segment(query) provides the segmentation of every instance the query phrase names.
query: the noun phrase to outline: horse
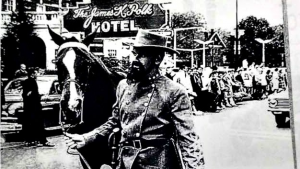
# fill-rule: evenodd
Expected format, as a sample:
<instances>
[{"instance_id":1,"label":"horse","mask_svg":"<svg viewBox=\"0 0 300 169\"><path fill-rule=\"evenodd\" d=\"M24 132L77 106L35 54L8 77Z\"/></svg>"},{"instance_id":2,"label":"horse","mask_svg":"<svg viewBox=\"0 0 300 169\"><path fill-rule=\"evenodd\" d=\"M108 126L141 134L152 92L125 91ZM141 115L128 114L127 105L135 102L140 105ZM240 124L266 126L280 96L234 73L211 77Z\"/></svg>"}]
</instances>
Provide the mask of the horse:
<instances>
[{"instance_id":1,"label":"horse","mask_svg":"<svg viewBox=\"0 0 300 169\"><path fill-rule=\"evenodd\" d=\"M58 78L62 92L60 103L60 109L61 113L60 120L62 124L70 124L69 128L65 129L65 132L77 134L82 134L92 130L106 122L111 115L113 105L116 100L116 89L118 82L124 78L124 73L123 75L113 71L106 67L102 61L91 53L89 51L87 46L92 42L96 35L96 30L92 33L84 38L81 42L74 37L70 38L64 38L57 34L48 26L49 33L53 40L59 47L53 63L56 63ZM112 153L108 146L108 137L104 137L96 142L86 146L78 151L80 155L82 164L84 168L95 168L99 169L102 164L107 164L111 162L111 157L107 154ZM64 130L64 125L61 126Z\"/></svg>"}]
</instances>

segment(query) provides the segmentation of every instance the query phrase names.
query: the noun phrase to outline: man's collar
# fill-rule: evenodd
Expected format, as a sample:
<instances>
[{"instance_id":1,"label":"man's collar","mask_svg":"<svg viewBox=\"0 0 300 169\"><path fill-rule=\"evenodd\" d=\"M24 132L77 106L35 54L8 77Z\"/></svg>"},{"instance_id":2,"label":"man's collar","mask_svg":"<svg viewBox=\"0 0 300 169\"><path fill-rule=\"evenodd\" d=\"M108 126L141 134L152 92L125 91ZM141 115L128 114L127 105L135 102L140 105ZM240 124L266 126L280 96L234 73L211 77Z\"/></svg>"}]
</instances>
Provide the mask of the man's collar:
<instances>
[{"instance_id":1,"label":"man's collar","mask_svg":"<svg viewBox=\"0 0 300 169\"><path fill-rule=\"evenodd\" d=\"M141 84L139 85L144 86L153 85L155 81L156 81L162 77L160 73L159 72L155 74L150 76L150 75L146 77L140 81L131 80L127 80L127 83L130 84Z\"/></svg>"}]
</instances>

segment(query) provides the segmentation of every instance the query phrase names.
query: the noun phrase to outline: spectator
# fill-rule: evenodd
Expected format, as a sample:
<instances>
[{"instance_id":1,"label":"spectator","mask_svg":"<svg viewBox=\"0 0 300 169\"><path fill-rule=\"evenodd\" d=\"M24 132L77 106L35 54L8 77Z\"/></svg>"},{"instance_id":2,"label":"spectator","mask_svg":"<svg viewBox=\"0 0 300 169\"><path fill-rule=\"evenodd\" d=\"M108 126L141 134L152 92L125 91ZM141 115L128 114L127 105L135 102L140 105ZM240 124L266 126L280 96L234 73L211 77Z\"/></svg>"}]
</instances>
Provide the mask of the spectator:
<instances>
[{"instance_id":1,"label":"spectator","mask_svg":"<svg viewBox=\"0 0 300 169\"><path fill-rule=\"evenodd\" d=\"M225 82L224 79L226 73L223 71L219 71L219 76L218 81L219 79L219 84L221 92L220 99L221 104L220 105L223 109L227 107L232 107L229 104L227 99L226 98L227 94L229 90L228 87L227 87Z\"/></svg>"},{"instance_id":2,"label":"spectator","mask_svg":"<svg viewBox=\"0 0 300 169\"><path fill-rule=\"evenodd\" d=\"M203 68L201 67L199 67L197 71L197 72L199 79L198 83L201 88L203 88L204 84L203 86Z\"/></svg>"},{"instance_id":3,"label":"spectator","mask_svg":"<svg viewBox=\"0 0 300 169\"><path fill-rule=\"evenodd\" d=\"M279 87L279 83L278 79L279 81L278 69L277 67L273 73L273 77L272 81L273 85L272 91L274 92L278 92Z\"/></svg>"},{"instance_id":4,"label":"spectator","mask_svg":"<svg viewBox=\"0 0 300 169\"><path fill-rule=\"evenodd\" d=\"M257 99L262 99L264 95L265 90L264 90L267 84L266 78L267 77L263 75L263 70L261 69L257 70L260 72L256 75L255 74L255 79L254 77L256 89L253 95L254 98Z\"/></svg>"},{"instance_id":5,"label":"spectator","mask_svg":"<svg viewBox=\"0 0 300 169\"><path fill-rule=\"evenodd\" d=\"M224 74L223 80L226 88L225 99L225 105L228 107L235 107L236 105L233 99L233 85L234 83L231 78L231 74L228 72Z\"/></svg>"},{"instance_id":6,"label":"spectator","mask_svg":"<svg viewBox=\"0 0 300 169\"><path fill-rule=\"evenodd\" d=\"M244 69L243 73L242 71L242 76L244 84L245 90L246 88L246 93L248 93L248 95L252 95L253 93L253 78L254 78L250 71L249 71L246 69Z\"/></svg>"},{"instance_id":7,"label":"spectator","mask_svg":"<svg viewBox=\"0 0 300 169\"><path fill-rule=\"evenodd\" d=\"M184 86L188 93L191 93L189 94L193 93L193 87L192 89L191 79L189 73L188 73L189 71L187 66L184 66L184 69L177 73L173 80L178 83Z\"/></svg>"},{"instance_id":8,"label":"spectator","mask_svg":"<svg viewBox=\"0 0 300 169\"><path fill-rule=\"evenodd\" d=\"M259 76L259 69L260 69L259 65L255 65L255 69L251 70L250 73L252 76L250 76L252 80L252 90L251 94L257 93L257 90L261 90L259 88L259 86L257 86L256 79L255 80L256 76Z\"/></svg>"},{"instance_id":9,"label":"spectator","mask_svg":"<svg viewBox=\"0 0 300 169\"><path fill-rule=\"evenodd\" d=\"M266 75L267 86L266 87L266 91L268 95L272 93L272 85L273 87L272 80L272 75L273 77L271 70L267 70Z\"/></svg>"},{"instance_id":10,"label":"spectator","mask_svg":"<svg viewBox=\"0 0 300 169\"><path fill-rule=\"evenodd\" d=\"M26 65L25 64L21 64L20 66L20 70L19 68L15 73L15 78L23 77L27 76L28 72L27 74L26 67Z\"/></svg>"},{"instance_id":11,"label":"spectator","mask_svg":"<svg viewBox=\"0 0 300 169\"><path fill-rule=\"evenodd\" d=\"M244 82L242 76L242 70L240 69L236 70L238 71L238 74L235 79L236 79L236 81L240 82L243 86L244 84Z\"/></svg>"},{"instance_id":12,"label":"spectator","mask_svg":"<svg viewBox=\"0 0 300 169\"><path fill-rule=\"evenodd\" d=\"M38 70L34 69L30 69L28 75L28 79L26 79L23 83L23 93L22 95L24 103L24 111L22 125L22 131L24 135L26 145L29 146L35 145L52 147L55 146L51 144L47 141L44 126L44 120L42 115L42 111L41 100L36 79L38 72Z\"/></svg>"},{"instance_id":13,"label":"spectator","mask_svg":"<svg viewBox=\"0 0 300 169\"><path fill-rule=\"evenodd\" d=\"M45 69L39 68L38 67L36 68L38 71L38 75L41 76L45 74Z\"/></svg>"},{"instance_id":14,"label":"spectator","mask_svg":"<svg viewBox=\"0 0 300 169\"><path fill-rule=\"evenodd\" d=\"M239 81L236 79L234 70L230 70L229 73L229 77L231 78L232 86L233 93L239 92L242 91L242 82L240 82L244 80L242 78L239 74L240 81Z\"/></svg>"},{"instance_id":15,"label":"spectator","mask_svg":"<svg viewBox=\"0 0 300 169\"><path fill-rule=\"evenodd\" d=\"M279 87L278 87L280 91L282 90L286 90L286 77L282 70L283 69L279 70L278 80L279 82Z\"/></svg>"},{"instance_id":16,"label":"spectator","mask_svg":"<svg viewBox=\"0 0 300 169\"><path fill-rule=\"evenodd\" d=\"M191 79L191 84L194 92L196 93L197 97L194 98L194 100L195 106L197 110L201 110L200 105L201 107L201 100L200 102L201 96L202 84L201 80L201 76L198 74L197 69L194 68L192 74L190 75Z\"/></svg>"},{"instance_id":17,"label":"spectator","mask_svg":"<svg viewBox=\"0 0 300 169\"><path fill-rule=\"evenodd\" d=\"M211 74L212 78L210 84L210 92L214 94L215 96L215 102L217 106L217 109L220 110L224 108L224 106L222 106L221 90L219 82L219 77L217 76L219 76L217 71L213 71Z\"/></svg>"}]
</instances>

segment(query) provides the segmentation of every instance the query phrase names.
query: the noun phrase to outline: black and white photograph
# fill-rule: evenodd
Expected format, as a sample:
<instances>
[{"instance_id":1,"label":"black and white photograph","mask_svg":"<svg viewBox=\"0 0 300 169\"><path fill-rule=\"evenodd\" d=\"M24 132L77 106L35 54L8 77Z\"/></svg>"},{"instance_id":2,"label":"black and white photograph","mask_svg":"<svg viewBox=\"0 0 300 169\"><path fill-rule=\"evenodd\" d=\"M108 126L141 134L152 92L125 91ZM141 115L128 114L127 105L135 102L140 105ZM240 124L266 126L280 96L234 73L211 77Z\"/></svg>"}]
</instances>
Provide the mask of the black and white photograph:
<instances>
[{"instance_id":1,"label":"black and white photograph","mask_svg":"<svg viewBox=\"0 0 300 169\"><path fill-rule=\"evenodd\" d=\"M5 169L296 169L300 166L299 132L296 126L300 124L298 91L299 81L298 66L300 53L295 50L300 48L300 42L296 37L300 14L295 3L287 0L1 0L1 19L0 28L1 50L1 136L0 140L1 156L0 168Z\"/></svg>"}]
</instances>

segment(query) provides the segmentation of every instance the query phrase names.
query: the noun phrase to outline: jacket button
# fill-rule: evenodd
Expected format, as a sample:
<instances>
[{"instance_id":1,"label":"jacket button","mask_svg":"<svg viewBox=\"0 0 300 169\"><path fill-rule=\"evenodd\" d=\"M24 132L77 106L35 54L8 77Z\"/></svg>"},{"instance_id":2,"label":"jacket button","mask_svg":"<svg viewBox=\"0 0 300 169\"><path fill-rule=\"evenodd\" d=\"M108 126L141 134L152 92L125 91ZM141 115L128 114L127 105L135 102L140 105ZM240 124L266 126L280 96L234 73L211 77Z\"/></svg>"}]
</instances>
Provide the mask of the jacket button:
<instances>
[{"instance_id":1,"label":"jacket button","mask_svg":"<svg viewBox=\"0 0 300 169\"><path fill-rule=\"evenodd\" d=\"M144 106L148 106L148 103L144 103Z\"/></svg>"},{"instance_id":2,"label":"jacket button","mask_svg":"<svg viewBox=\"0 0 300 169\"><path fill-rule=\"evenodd\" d=\"M135 135L136 137L140 137L140 133L136 133Z\"/></svg>"}]
</instances>

